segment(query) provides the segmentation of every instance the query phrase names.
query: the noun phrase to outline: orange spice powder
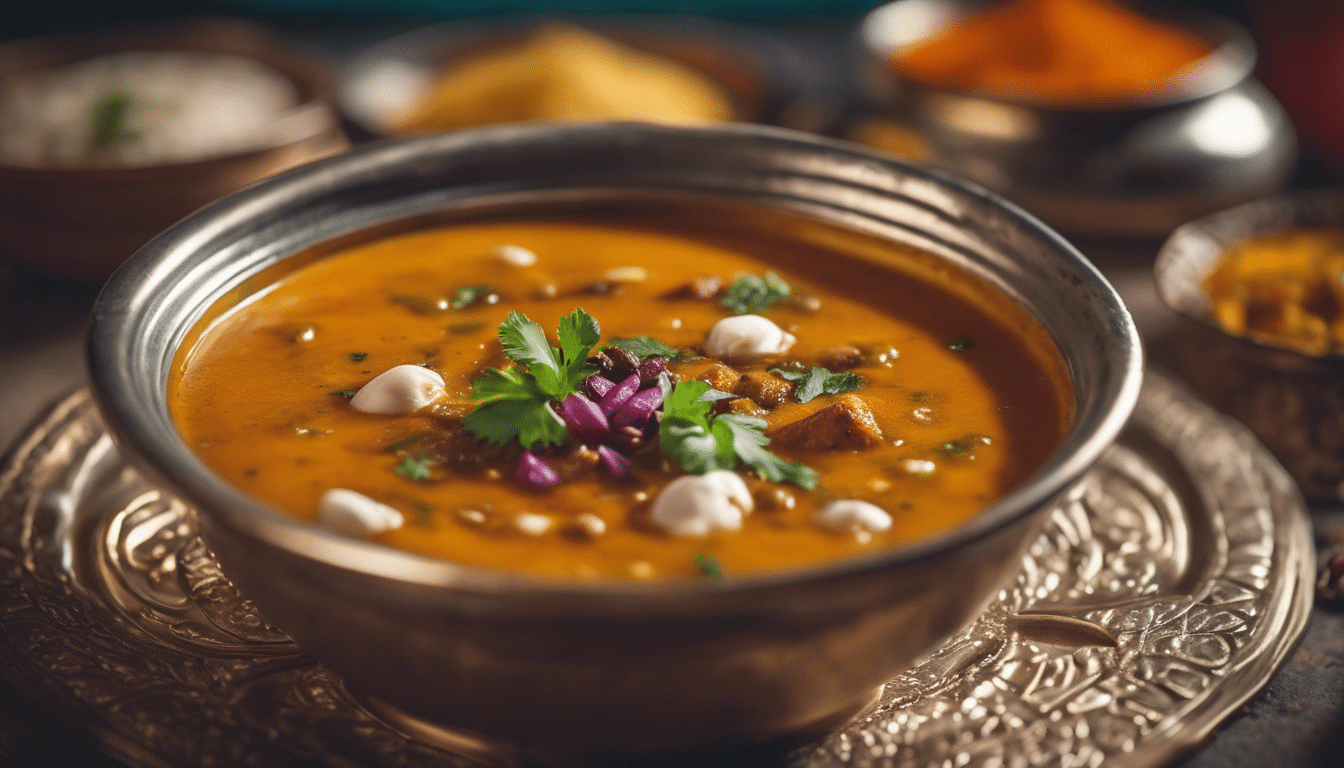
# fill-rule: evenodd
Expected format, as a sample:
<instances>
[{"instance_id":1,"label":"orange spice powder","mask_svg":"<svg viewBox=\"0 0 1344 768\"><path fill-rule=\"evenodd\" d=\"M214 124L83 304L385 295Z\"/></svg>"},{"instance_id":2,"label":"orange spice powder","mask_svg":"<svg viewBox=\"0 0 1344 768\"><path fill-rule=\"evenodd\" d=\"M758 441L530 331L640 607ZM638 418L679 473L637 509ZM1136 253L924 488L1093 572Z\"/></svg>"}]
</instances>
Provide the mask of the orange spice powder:
<instances>
[{"instance_id":1,"label":"orange spice powder","mask_svg":"<svg viewBox=\"0 0 1344 768\"><path fill-rule=\"evenodd\" d=\"M1153 22L1105 0L1019 0L961 20L933 38L896 56L892 64L905 76L934 85L955 88L1013 92L1036 99L1085 102L1132 98L1164 87L1210 52L1210 46L1194 35Z\"/></svg>"}]
</instances>

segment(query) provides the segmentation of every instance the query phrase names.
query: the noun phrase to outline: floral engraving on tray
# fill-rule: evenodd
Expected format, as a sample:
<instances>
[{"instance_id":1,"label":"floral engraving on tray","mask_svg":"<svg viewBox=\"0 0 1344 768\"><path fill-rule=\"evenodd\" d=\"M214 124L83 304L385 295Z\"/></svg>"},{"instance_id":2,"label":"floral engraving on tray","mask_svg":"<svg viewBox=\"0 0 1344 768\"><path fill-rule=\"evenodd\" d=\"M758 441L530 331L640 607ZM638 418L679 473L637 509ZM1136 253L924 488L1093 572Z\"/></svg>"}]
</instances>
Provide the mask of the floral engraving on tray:
<instances>
[{"instance_id":1,"label":"floral engraving on tray","mask_svg":"<svg viewBox=\"0 0 1344 768\"><path fill-rule=\"evenodd\" d=\"M1312 549L1300 501L1259 446L1163 378L1150 375L1132 431L1054 509L1016 576L980 620L887 686L877 708L833 737L779 759L794 768L853 766L1143 766L1159 764L1198 740L1264 682L1303 627L1310 604ZM132 765L310 765L414 766L479 765L481 757L423 743L365 710L336 677L301 653L236 592L198 537L192 511L157 492L121 461L102 429L86 391L64 400L16 449L0 473L0 671L10 683L103 738L106 751Z\"/></svg>"}]
</instances>

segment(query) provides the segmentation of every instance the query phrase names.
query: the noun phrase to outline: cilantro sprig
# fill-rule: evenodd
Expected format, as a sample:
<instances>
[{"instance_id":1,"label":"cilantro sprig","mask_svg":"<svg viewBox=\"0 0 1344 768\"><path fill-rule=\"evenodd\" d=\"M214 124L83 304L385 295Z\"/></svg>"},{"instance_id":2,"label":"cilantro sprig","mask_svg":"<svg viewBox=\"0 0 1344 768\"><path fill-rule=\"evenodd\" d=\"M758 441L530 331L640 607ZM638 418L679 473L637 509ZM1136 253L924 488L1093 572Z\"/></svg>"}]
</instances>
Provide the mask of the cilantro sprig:
<instances>
[{"instance_id":1,"label":"cilantro sprig","mask_svg":"<svg viewBox=\"0 0 1344 768\"><path fill-rule=\"evenodd\" d=\"M586 363L589 352L600 338L600 327L595 319L579 307L572 312L560 320L558 331L560 348L552 347L540 325L518 312L510 312L500 327L499 337L506 356L523 368L507 370L487 368L473 381L473 390L479 405L463 422L467 430L495 445L504 445L515 439L525 446L563 444L568 436L565 426L550 404L580 390L583 380L596 370Z\"/></svg>"},{"instance_id":2,"label":"cilantro sprig","mask_svg":"<svg viewBox=\"0 0 1344 768\"><path fill-rule=\"evenodd\" d=\"M750 314L763 312L788 299L793 293L792 287L775 273L767 272L763 277L749 274L739 275L725 291L720 300L721 305L735 314Z\"/></svg>"},{"instance_id":3,"label":"cilantro sprig","mask_svg":"<svg viewBox=\"0 0 1344 768\"><path fill-rule=\"evenodd\" d=\"M686 471L701 474L717 470L732 470L740 460L767 481L792 483L806 489L816 488L817 476L813 470L799 463L788 461L766 450L769 440L764 433L766 422L758 418L737 414L712 415L713 401L735 396L712 389L708 383L696 380L688 380L677 383L664 402L664 411L659 430L659 439L665 455L677 461Z\"/></svg>"},{"instance_id":4,"label":"cilantro sprig","mask_svg":"<svg viewBox=\"0 0 1344 768\"><path fill-rule=\"evenodd\" d=\"M862 380L857 374L850 372L833 372L823 367L814 367L806 372L786 370L777 368L771 371L788 381L794 383L794 397L800 403L807 403L822 394L839 394L857 389L862 386Z\"/></svg>"},{"instance_id":5,"label":"cilantro sprig","mask_svg":"<svg viewBox=\"0 0 1344 768\"><path fill-rule=\"evenodd\" d=\"M636 357L641 359L651 356L665 357L673 361L682 362L700 359L700 357L690 350L676 348L657 339L647 336L630 338L614 338L608 342L608 346L615 346L626 350Z\"/></svg>"}]
</instances>

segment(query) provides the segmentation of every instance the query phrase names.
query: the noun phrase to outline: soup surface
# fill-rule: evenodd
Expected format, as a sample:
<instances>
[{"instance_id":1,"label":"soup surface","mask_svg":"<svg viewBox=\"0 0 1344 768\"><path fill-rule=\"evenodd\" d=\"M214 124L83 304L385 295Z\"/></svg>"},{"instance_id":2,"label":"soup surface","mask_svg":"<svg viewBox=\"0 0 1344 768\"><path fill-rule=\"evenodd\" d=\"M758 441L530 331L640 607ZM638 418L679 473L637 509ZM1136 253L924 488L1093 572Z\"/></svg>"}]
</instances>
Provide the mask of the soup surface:
<instances>
[{"instance_id":1,"label":"soup surface","mask_svg":"<svg viewBox=\"0 0 1344 768\"><path fill-rule=\"evenodd\" d=\"M368 535L388 545L477 566L565 578L711 578L812 565L923 539L965 521L1034 472L1058 444L1073 414L1064 367L1046 333L1008 299L924 254L869 241L864 255L780 228L774 233L613 214L605 217L478 220L389 236L314 261L201 324L179 355L169 387L174 416L184 437L206 463L244 491L294 516L348 528L351 498ZM405 364L424 397L376 413L380 375Z\"/></svg>"}]
</instances>

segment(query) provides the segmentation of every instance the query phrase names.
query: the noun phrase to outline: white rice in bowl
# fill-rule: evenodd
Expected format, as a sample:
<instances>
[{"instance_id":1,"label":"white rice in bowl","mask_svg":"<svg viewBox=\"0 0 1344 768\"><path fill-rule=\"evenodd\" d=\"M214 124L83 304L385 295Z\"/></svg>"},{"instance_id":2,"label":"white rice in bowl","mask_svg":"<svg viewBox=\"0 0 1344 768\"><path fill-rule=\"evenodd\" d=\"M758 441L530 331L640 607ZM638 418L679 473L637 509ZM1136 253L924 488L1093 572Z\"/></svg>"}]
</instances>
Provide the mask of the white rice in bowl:
<instances>
[{"instance_id":1,"label":"white rice in bowl","mask_svg":"<svg viewBox=\"0 0 1344 768\"><path fill-rule=\"evenodd\" d=\"M252 58L229 54L187 51L128 51L19 74L0 80L0 164L39 167L97 165L142 166L187 162L275 146L284 142L297 128L293 123L300 97L291 79Z\"/></svg>"}]
</instances>

